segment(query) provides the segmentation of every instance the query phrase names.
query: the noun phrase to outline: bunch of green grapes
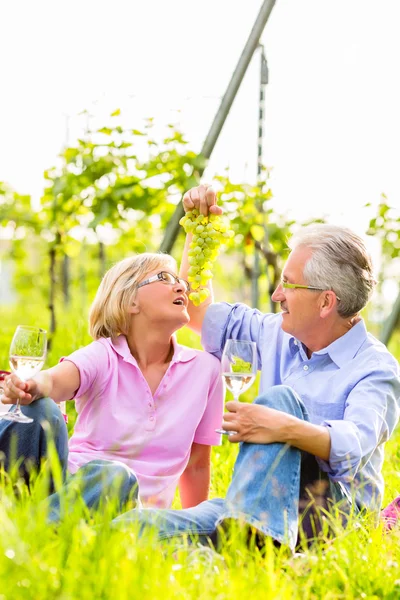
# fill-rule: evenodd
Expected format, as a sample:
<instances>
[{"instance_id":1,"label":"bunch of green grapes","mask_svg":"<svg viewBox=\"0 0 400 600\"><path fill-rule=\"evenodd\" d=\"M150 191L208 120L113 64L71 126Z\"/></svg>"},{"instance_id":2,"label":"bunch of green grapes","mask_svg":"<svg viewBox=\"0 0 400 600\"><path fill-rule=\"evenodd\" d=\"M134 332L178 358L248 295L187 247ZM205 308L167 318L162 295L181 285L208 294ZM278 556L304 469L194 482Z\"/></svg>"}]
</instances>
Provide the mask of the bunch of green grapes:
<instances>
[{"instance_id":1,"label":"bunch of green grapes","mask_svg":"<svg viewBox=\"0 0 400 600\"><path fill-rule=\"evenodd\" d=\"M209 289L205 287L213 275L211 270L216 259L219 253L219 248L221 244L234 236L234 232L230 229L225 219L218 215L211 214L207 216L200 215L198 209L193 209L185 214L180 221L186 233L192 233L193 237L190 246L188 259L190 267L188 271L188 280L193 291L189 294L189 298L196 307L207 299L210 293Z\"/></svg>"}]
</instances>

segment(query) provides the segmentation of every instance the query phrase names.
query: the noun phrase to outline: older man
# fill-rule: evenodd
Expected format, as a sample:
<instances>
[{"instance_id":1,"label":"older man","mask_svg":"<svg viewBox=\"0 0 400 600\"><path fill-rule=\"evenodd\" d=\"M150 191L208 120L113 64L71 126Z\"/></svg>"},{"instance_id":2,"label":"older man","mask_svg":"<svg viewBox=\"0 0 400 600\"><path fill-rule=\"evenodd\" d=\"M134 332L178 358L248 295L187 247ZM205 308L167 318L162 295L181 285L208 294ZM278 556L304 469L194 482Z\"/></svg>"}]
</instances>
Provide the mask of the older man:
<instances>
[{"instance_id":1,"label":"older man","mask_svg":"<svg viewBox=\"0 0 400 600\"><path fill-rule=\"evenodd\" d=\"M345 513L362 510L377 511L381 505L384 484L381 471L384 458L384 446L397 423L400 386L398 363L382 344L369 334L359 314L369 300L375 284L371 262L362 240L348 229L326 225L304 227L290 240L291 253L283 270L282 279L273 295L273 300L281 305L281 314L263 314L242 304L212 303L211 298L199 306L190 308L190 327L202 334L203 347L220 358L226 339L250 340L256 342L260 372L260 394L253 404L228 402L222 428L235 433L228 438L231 443L241 442L232 480L225 499L214 499L184 511L141 511L126 513L115 521L121 525L137 520L143 526L156 525L160 539L188 533L213 538L218 526L235 520L294 549L298 537L300 512L305 536L311 538L320 525L311 519L310 505L320 504L329 511L334 505ZM196 206L203 214L222 212L211 187L201 186L186 193L183 201L186 212ZM182 276L186 276L189 235L182 263Z\"/></svg>"}]
</instances>

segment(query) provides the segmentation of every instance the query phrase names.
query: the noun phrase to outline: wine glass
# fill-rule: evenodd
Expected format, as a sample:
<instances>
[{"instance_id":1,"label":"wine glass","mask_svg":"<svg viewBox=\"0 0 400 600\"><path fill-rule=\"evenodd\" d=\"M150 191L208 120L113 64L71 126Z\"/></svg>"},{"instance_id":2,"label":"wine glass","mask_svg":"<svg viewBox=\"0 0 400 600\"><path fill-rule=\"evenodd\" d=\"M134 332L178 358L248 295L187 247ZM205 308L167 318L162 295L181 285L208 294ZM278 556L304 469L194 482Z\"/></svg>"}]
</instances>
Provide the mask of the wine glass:
<instances>
[{"instance_id":1,"label":"wine glass","mask_svg":"<svg viewBox=\"0 0 400 600\"><path fill-rule=\"evenodd\" d=\"M256 342L230 339L226 341L221 360L221 364L222 376L225 380L226 386L232 393L235 401L239 401L239 396L251 386L255 379L258 366ZM226 435L231 435L235 433L218 428L217 432Z\"/></svg>"},{"instance_id":2,"label":"wine glass","mask_svg":"<svg viewBox=\"0 0 400 600\"><path fill-rule=\"evenodd\" d=\"M22 381L26 381L38 373L43 367L46 355L47 344L46 331L37 327L23 326L18 326L15 332L10 346L9 357L9 361L11 369ZM14 412L9 412L1 415L0 419L23 423L30 423L34 420L26 416L22 413L20 406L20 400L17 398L16 408Z\"/></svg>"}]
</instances>

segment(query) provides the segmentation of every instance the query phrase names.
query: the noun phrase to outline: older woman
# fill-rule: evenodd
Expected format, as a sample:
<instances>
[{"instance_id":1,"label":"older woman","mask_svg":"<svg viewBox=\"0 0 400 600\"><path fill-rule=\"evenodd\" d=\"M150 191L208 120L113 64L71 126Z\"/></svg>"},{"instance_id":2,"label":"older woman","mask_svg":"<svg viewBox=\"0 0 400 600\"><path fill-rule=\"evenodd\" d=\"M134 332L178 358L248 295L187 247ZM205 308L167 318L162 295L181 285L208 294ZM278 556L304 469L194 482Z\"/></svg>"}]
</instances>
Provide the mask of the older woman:
<instances>
[{"instance_id":1,"label":"older woman","mask_svg":"<svg viewBox=\"0 0 400 600\"><path fill-rule=\"evenodd\" d=\"M50 423L63 469L68 468L67 482L71 482L79 474L81 482L81 492L88 506L97 506L102 495L108 492L120 478L120 505L138 488L139 499L147 506L170 507L178 483L183 507L192 507L208 497L210 474L210 446L220 444L220 436L214 431L221 423L223 408L223 390L218 359L207 353L185 347L176 342L174 333L188 323L188 283L177 276L175 261L168 255L146 253L119 262L107 272L100 286L90 311L90 333L95 341L65 358L56 366L25 382L12 375L5 379L3 403L14 404L19 396L24 413L34 417L31 425L0 421L0 450L9 457L12 434L16 432L18 440L18 457L32 458L38 467L46 451L46 437L40 423L45 418ZM57 403L74 398L78 417L67 451L66 430L57 406L50 398ZM58 494L52 496L53 517L58 519L59 499Z\"/></svg>"}]
</instances>

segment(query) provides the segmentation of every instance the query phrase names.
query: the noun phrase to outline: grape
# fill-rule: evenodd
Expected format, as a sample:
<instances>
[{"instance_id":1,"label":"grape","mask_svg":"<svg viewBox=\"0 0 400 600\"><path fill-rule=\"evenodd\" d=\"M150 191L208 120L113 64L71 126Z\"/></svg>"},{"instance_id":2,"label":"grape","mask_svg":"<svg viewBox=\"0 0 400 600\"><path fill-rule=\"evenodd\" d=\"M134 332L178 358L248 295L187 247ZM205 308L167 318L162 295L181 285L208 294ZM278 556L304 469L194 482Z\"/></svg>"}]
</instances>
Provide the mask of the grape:
<instances>
[{"instance_id":1,"label":"grape","mask_svg":"<svg viewBox=\"0 0 400 600\"><path fill-rule=\"evenodd\" d=\"M252 366L251 362L244 361L244 360L237 356L232 356L232 372L245 373L251 373L252 371Z\"/></svg>"},{"instance_id":2,"label":"grape","mask_svg":"<svg viewBox=\"0 0 400 600\"><path fill-rule=\"evenodd\" d=\"M206 287L208 282L212 277L212 267L219 253L219 246L235 235L234 232L230 230L227 222L220 216L211 214L206 217L200 214L197 209L193 209L185 214L180 221L186 233L193 233L193 235L188 254L188 260L190 267L188 271L188 280L193 291L189 294L189 298L196 307L206 300L210 293L209 289Z\"/></svg>"}]
</instances>

